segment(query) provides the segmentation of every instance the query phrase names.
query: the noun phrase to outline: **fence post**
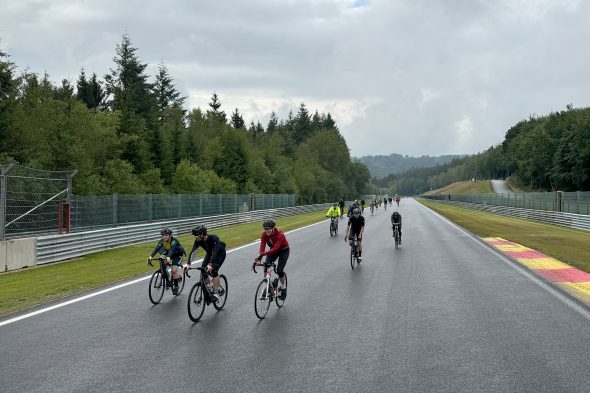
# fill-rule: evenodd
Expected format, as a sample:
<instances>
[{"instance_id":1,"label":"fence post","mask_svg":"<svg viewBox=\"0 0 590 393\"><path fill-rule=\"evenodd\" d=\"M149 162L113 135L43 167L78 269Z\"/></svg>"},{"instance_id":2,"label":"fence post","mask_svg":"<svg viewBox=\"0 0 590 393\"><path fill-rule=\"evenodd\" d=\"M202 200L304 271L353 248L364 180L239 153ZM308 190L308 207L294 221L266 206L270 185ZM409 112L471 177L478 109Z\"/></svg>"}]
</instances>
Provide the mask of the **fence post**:
<instances>
[{"instance_id":1,"label":"fence post","mask_svg":"<svg viewBox=\"0 0 590 393\"><path fill-rule=\"evenodd\" d=\"M117 208L118 195L117 193L113 193L112 196L112 217L113 227L116 227L117 225L117 216L118 206Z\"/></svg>"},{"instance_id":2,"label":"fence post","mask_svg":"<svg viewBox=\"0 0 590 393\"><path fill-rule=\"evenodd\" d=\"M219 210L219 214L223 214L222 201L222 194L219 194L218 197Z\"/></svg>"},{"instance_id":3,"label":"fence post","mask_svg":"<svg viewBox=\"0 0 590 393\"><path fill-rule=\"evenodd\" d=\"M153 194L149 193L151 194L148 194L148 218L149 222L152 222L153 220Z\"/></svg>"},{"instance_id":4,"label":"fence post","mask_svg":"<svg viewBox=\"0 0 590 393\"><path fill-rule=\"evenodd\" d=\"M182 217L182 200L181 195L183 194L177 194L177 202L178 206L177 210L178 214L178 218L181 219Z\"/></svg>"},{"instance_id":5,"label":"fence post","mask_svg":"<svg viewBox=\"0 0 590 393\"><path fill-rule=\"evenodd\" d=\"M557 191L556 194L556 204L557 212L562 212L562 200L563 192L561 191Z\"/></svg>"},{"instance_id":6,"label":"fence post","mask_svg":"<svg viewBox=\"0 0 590 393\"><path fill-rule=\"evenodd\" d=\"M13 168L14 164L10 164L5 168L3 168L1 173L0 180L0 188L1 186L0 193L0 237L3 242L5 239L6 211L6 207L7 185L8 185L7 180L8 175Z\"/></svg>"}]
</instances>

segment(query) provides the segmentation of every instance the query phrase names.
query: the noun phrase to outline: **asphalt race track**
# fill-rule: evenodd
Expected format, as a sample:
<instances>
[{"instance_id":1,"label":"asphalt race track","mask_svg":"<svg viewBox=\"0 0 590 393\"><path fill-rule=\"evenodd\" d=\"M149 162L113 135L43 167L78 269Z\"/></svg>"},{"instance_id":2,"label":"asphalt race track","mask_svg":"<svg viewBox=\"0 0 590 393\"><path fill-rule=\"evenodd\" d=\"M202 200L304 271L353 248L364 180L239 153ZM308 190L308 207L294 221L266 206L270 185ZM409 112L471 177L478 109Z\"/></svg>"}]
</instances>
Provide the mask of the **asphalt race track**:
<instances>
[{"instance_id":1,"label":"asphalt race track","mask_svg":"<svg viewBox=\"0 0 590 393\"><path fill-rule=\"evenodd\" d=\"M222 269L229 282L229 296L225 309L219 312L209 305L199 323L193 325L186 312L187 296L195 275L176 299L167 291L161 304L152 307L147 294L148 280L142 281L68 305L0 326L0 392L287 392L590 392L590 311L412 199L403 199L398 209L403 217L403 247L395 251L389 223L391 209L365 210L366 227L362 265L353 271L350 267L349 250L343 239L345 221L340 223L339 237L329 237L329 220L286 234L292 249L286 269L289 279L289 292L285 307L280 310L273 304L265 320L259 321L254 314L254 292L262 275L250 272L251 261L257 253L258 243L230 252Z\"/></svg>"}]
</instances>

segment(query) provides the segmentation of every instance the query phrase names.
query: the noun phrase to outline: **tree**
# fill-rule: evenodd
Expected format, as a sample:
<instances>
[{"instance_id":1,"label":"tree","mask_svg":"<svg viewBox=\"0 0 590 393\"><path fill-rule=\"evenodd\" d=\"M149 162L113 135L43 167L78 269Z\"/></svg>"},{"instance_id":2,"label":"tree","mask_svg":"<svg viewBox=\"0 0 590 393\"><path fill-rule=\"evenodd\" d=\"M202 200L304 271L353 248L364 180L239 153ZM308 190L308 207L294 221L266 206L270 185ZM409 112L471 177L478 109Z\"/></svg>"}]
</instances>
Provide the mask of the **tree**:
<instances>
[{"instance_id":1,"label":"tree","mask_svg":"<svg viewBox=\"0 0 590 393\"><path fill-rule=\"evenodd\" d=\"M273 135L278 129L279 122L276 113L272 110L270 117L267 127L267 133Z\"/></svg>"},{"instance_id":2,"label":"tree","mask_svg":"<svg viewBox=\"0 0 590 393\"><path fill-rule=\"evenodd\" d=\"M2 92L0 95L0 152L7 152L7 148L11 145L11 135L10 130L14 120L14 114L16 103L18 80L14 78L14 64L8 61L7 56L4 52L0 51L0 92Z\"/></svg>"},{"instance_id":3,"label":"tree","mask_svg":"<svg viewBox=\"0 0 590 393\"><path fill-rule=\"evenodd\" d=\"M234 112L232 112L231 121L232 124L235 129L244 128L245 123L243 118L241 114L239 112L237 107L236 107Z\"/></svg>"},{"instance_id":4,"label":"tree","mask_svg":"<svg viewBox=\"0 0 590 393\"><path fill-rule=\"evenodd\" d=\"M216 121L225 123L226 121L226 116L225 112L220 110L221 104L221 102L216 92L213 92L211 100L212 101L208 104L211 109L207 111L207 115Z\"/></svg>"},{"instance_id":5,"label":"tree","mask_svg":"<svg viewBox=\"0 0 590 393\"><path fill-rule=\"evenodd\" d=\"M164 113L169 108L182 108L182 106L186 97L181 97L179 91L177 91L169 74L166 66L162 62L158 68L158 72L153 88L153 93L155 96L157 110L160 123L164 122Z\"/></svg>"},{"instance_id":6,"label":"tree","mask_svg":"<svg viewBox=\"0 0 590 393\"><path fill-rule=\"evenodd\" d=\"M303 102L300 106L299 111L295 119L293 134L295 143L299 144L309 138L312 134L311 122L309 114L306 107Z\"/></svg>"}]
</instances>

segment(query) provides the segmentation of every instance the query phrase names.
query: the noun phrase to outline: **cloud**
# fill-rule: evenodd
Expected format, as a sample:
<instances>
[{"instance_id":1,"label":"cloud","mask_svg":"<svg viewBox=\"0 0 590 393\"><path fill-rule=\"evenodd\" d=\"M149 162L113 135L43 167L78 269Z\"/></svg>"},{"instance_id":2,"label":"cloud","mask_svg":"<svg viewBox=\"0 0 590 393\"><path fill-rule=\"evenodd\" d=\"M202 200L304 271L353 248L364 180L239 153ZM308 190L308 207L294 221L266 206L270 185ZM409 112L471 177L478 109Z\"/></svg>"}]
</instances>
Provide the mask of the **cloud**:
<instances>
[{"instance_id":1,"label":"cloud","mask_svg":"<svg viewBox=\"0 0 590 393\"><path fill-rule=\"evenodd\" d=\"M214 90L218 93L228 114L237 106L247 120L266 122L272 110L283 116L304 102L310 111L331 112L354 155L398 153L412 155L478 152L502 141L507 128L534 113L542 115L571 103L575 106L589 106L590 58L584 50L590 31L585 15L590 14L590 2L571 0L447 0L303 0L199 1L179 0L171 2L106 0L99 2L52 0L0 0L0 47L22 71L26 66L36 73L47 71L56 82L64 78L76 80L81 67L102 77L113 65L116 45L127 31L141 61L150 64L148 71L154 76L159 63L164 61L188 105L206 107Z\"/></svg>"}]
</instances>

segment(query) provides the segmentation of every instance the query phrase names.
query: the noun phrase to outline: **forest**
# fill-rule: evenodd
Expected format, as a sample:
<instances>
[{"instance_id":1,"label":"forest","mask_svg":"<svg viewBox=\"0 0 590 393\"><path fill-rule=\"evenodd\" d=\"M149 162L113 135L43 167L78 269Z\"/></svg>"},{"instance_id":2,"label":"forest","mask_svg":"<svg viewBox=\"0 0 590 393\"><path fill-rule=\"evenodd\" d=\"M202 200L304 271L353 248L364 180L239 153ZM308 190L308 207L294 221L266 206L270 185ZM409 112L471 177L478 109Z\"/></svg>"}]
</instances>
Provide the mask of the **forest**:
<instances>
[{"instance_id":1,"label":"forest","mask_svg":"<svg viewBox=\"0 0 590 393\"><path fill-rule=\"evenodd\" d=\"M456 159L447 164L426 168L415 168L399 174L392 174L379 179L372 179L372 183L382 192L412 195L443 187L456 181L508 178L521 189L529 191L590 191L590 108L575 108L570 104L562 111L551 113L545 116L532 116L519 122L506 131L504 141L478 154Z\"/></svg>"},{"instance_id":2,"label":"forest","mask_svg":"<svg viewBox=\"0 0 590 393\"><path fill-rule=\"evenodd\" d=\"M0 164L16 163L34 168L50 170L77 170L73 185L75 194L82 195L166 193L224 193L297 194L298 203L315 203L354 198L366 191L370 181L369 171L364 164L352 159L347 145L330 113L311 113L304 103L282 120L273 112L265 126L259 122L246 124L238 107L226 112L222 105L222 98L214 91L207 108L184 109L186 98L181 96L165 64L160 64L156 76L146 74L147 64L141 61L128 34L116 46L111 71L102 78L82 67L76 83L63 79L60 85L52 83L48 74L41 76L27 70L17 73L17 66L10 61L10 54L0 52Z\"/></svg>"}]
</instances>

